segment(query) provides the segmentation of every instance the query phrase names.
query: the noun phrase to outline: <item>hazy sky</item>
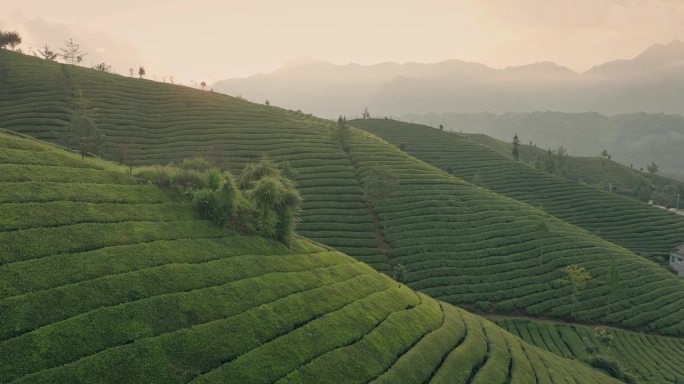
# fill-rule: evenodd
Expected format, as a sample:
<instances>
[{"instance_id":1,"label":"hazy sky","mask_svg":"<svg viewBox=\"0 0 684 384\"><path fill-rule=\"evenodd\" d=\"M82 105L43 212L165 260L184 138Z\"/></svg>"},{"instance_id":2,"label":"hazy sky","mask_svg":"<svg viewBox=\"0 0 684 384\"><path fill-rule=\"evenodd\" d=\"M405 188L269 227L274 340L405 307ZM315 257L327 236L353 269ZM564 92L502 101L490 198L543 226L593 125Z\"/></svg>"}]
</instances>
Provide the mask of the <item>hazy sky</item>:
<instances>
[{"instance_id":1,"label":"hazy sky","mask_svg":"<svg viewBox=\"0 0 684 384\"><path fill-rule=\"evenodd\" d=\"M149 75L159 77L173 75L182 80L210 81L274 70L288 60L304 57L318 58L341 64L351 62L368 64L385 61L433 62L449 59L459 59L484 63L494 67L502 67L540 61L553 61L579 71L615 58L631 58L653 43L684 39L684 0L307 0L191 0L120 0L114 1L72 0L11 0L0 8L0 28L16 29L24 35L25 47L47 44L58 47L65 38L74 37L89 53L89 62L108 61L120 73L127 73L129 67L146 66Z\"/></svg>"}]
</instances>

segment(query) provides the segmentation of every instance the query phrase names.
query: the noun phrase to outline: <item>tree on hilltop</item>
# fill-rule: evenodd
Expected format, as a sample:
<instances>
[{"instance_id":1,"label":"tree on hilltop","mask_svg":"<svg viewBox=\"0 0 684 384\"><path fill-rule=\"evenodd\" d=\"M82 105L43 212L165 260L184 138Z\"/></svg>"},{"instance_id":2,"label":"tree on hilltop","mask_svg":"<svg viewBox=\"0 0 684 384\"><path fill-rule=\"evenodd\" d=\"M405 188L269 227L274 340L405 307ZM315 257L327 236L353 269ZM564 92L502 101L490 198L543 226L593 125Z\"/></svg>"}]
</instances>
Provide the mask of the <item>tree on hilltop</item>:
<instances>
[{"instance_id":1,"label":"tree on hilltop","mask_svg":"<svg viewBox=\"0 0 684 384\"><path fill-rule=\"evenodd\" d=\"M204 89L205 91L206 85L207 85L205 81L202 81L200 84L200 85L203 91Z\"/></svg>"},{"instance_id":2,"label":"tree on hilltop","mask_svg":"<svg viewBox=\"0 0 684 384\"><path fill-rule=\"evenodd\" d=\"M61 56L65 64L80 64L84 59L87 54L81 51L79 43L78 45L71 38L65 42L65 47L59 49L62 51Z\"/></svg>"},{"instance_id":3,"label":"tree on hilltop","mask_svg":"<svg viewBox=\"0 0 684 384\"><path fill-rule=\"evenodd\" d=\"M111 73L112 71L112 67L104 62L100 63L99 63L92 67L95 69L99 71L107 73Z\"/></svg>"},{"instance_id":4,"label":"tree on hilltop","mask_svg":"<svg viewBox=\"0 0 684 384\"><path fill-rule=\"evenodd\" d=\"M142 79L144 75L145 77L146 72L144 67L140 66L138 72L140 80L141 79Z\"/></svg>"},{"instance_id":5,"label":"tree on hilltop","mask_svg":"<svg viewBox=\"0 0 684 384\"><path fill-rule=\"evenodd\" d=\"M652 174L656 174L658 172L659 168L659 167L653 160L647 167L648 172Z\"/></svg>"},{"instance_id":6,"label":"tree on hilltop","mask_svg":"<svg viewBox=\"0 0 684 384\"><path fill-rule=\"evenodd\" d=\"M59 54L51 50L47 44L45 44L42 51L38 48L38 52L42 57L43 59L51 61L56 61L59 56Z\"/></svg>"},{"instance_id":7,"label":"tree on hilltop","mask_svg":"<svg viewBox=\"0 0 684 384\"><path fill-rule=\"evenodd\" d=\"M8 46L13 49L22 42L21 36L15 31L0 31L0 49L4 49Z\"/></svg>"},{"instance_id":8,"label":"tree on hilltop","mask_svg":"<svg viewBox=\"0 0 684 384\"><path fill-rule=\"evenodd\" d=\"M370 113L368 112L368 108L366 107L362 113L362 119L370 119L371 117Z\"/></svg>"},{"instance_id":9,"label":"tree on hilltop","mask_svg":"<svg viewBox=\"0 0 684 384\"><path fill-rule=\"evenodd\" d=\"M603 157L608 158L606 159L610 160L612 156L610 155L606 149L603 149L601 155Z\"/></svg>"}]
</instances>

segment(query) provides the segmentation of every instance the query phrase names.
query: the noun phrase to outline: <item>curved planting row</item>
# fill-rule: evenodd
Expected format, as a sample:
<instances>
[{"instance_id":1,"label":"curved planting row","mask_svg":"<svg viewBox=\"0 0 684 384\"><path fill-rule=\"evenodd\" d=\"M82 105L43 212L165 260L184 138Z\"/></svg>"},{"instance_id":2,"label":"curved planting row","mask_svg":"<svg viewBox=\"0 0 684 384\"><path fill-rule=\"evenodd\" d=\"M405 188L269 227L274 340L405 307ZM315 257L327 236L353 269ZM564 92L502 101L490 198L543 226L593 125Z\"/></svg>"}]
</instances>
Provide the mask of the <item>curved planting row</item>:
<instances>
[{"instance_id":1,"label":"curved planting row","mask_svg":"<svg viewBox=\"0 0 684 384\"><path fill-rule=\"evenodd\" d=\"M392 248L391 257L407 269L406 281L412 287L439 299L456 304L469 304L500 312L523 312L527 314L571 318L585 322L597 322L678 335L684 334L684 282L654 263L530 206L461 181L432 166L419 162L368 133L358 133L352 142L351 155L361 178L371 177L380 169L393 174L399 185L393 195L373 205L383 221L385 238ZM593 276L577 297L577 303L573 309L571 286L560 284L567 276L562 269L574 265L583 267ZM542 222L548 228L541 238L538 229Z\"/></svg>"},{"instance_id":2,"label":"curved planting row","mask_svg":"<svg viewBox=\"0 0 684 384\"><path fill-rule=\"evenodd\" d=\"M210 92L105 74L69 66L64 72L64 83L45 81L42 86L47 90L67 85L76 88L92 106L95 119L107 135L108 156L120 145L130 146L129 162L136 164L154 164L203 154L238 170L247 161L268 153L281 164L287 160L298 173L296 177L305 201L299 231L313 239L338 248L382 271L388 271L390 264L379 247L383 243L368 209L360 183L370 168L385 163L401 180L400 194L386 208L376 207L377 217L386 222L385 237L392 249L393 262L404 264L408 271L407 280L412 286L450 302L495 306L500 311L519 311L563 317L572 313L569 287L556 287L554 281L563 276L560 268L574 264L586 266L594 276L579 303L574 318L590 321L599 320L634 328L647 327L659 332L678 334L683 332L684 314L679 313L684 293L683 283L659 268L581 230L546 217L543 212L464 183L397 151L391 146L370 138L359 138L359 147L351 151L357 168L332 138L330 123L301 114L255 104ZM609 299L605 282L612 257L618 258L621 287L617 299ZM110 233L109 226L126 223L78 223L74 229L87 228L88 234L80 236L92 243L102 233ZM553 223L544 243L544 261L538 266L540 242L533 231L545 219ZM17 62L17 77L22 78L21 62L34 59L2 52ZM21 92L12 103L19 105L30 103ZM120 245L121 239L104 237L110 247ZM610 316L605 316L605 306L610 302L615 309ZM54 192L44 191L44 203L54 198ZM62 229L64 238L75 239L76 234ZM78 251L91 251L97 244L89 244ZM177 237L191 228L177 228ZM66 253L73 241L66 241L63 245ZM140 235L137 241L144 242L151 238ZM69 190L58 195L68 199ZM15 90L10 83L9 94Z\"/></svg>"},{"instance_id":3,"label":"curved planting row","mask_svg":"<svg viewBox=\"0 0 684 384\"><path fill-rule=\"evenodd\" d=\"M578 382L609 383L618 382L585 365L555 356L528 344L484 319L417 293L341 253L324 249L301 238L289 249L277 243L254 237L238 236L197 219L186 204L170 202L160 191L144 185L135 185L118 167L96 160L80 160L78 156L44 144L0 133L0 153L23 154L24 163L0 163L17 167L14 175L4 175L0 210L0 382L33 383L117 383L336 382L340 381L410 383L443 382L522 383L558 375ZM48 183L55 192L51 201L43 201L44 189L25 186ZM43 172L42 156L52 159L53 175ZM58 193L68 187L83 189L85 198L74 192Z\"/></svg>"},{"instance_id":4,"label":"curved planting row","mask_svg":"<svg viewBox=\"0 0 684 384\"><path fill-rule=\"evenodd\" d=\"M639 190L646 187L649 193L641 196L639 200L648 200L647 195L658 204L669 205L676 205L677 189L684 187L684 182L675 180L655 174L648 173L642 168L637 169L633 165L627 166L607 158L599 156L588 156L584 157L568 156L566 161L564 178L590 185L602 190L629 196L639 195ZM512 144L504 142L486 135L467 133L466 136L471 140L494 150L512 159ZM519 148L519 156L522 161L529 163L533 163L546 155L547 150L532 146L521 144Z\"/></svg>"},{"instance_id":5,"label":"curved planting row","mask_svg":"<svg viewBox=\"0 0 684 384\"><path fill-rule=\"evenodd\" d=\"M583 228L597 235L646 257L667 258L671 249L684 242L684 217L670 213L626 197L601 191L591 187L547 174L517 162L489 148L475 143L467 137L458 134L445 132L425 126L390 120L355 120L351 124L373 133L398 146L403 142L407 152L414 156L465 180L479 184L488 189L538 207L563 220Z\"/></svg>"},{"instance_id":6,"label":"curved planting row","mask_svg":"<svg viewBox=\"0 0 684 384\"><path fill-rule=\"evenodd\" d=\"M612 328L599 327L595 328L527 319L501 319L494 321L500 326L531 344L541 347L558 355L581 360L603 368L615 367L638 378L641 382L656 383L678 383L684 381L684 340L680 339L636 333Z\"/></svg>"},{"instance_id":7,"label":"curved planting row","mask_svg":"<svg viewBox=\"0 0 684 384\"><path fill-rule=\"evenodd\" d=\"M82 98L105 137L104 156L131 164L140 165L162 164L195 156L203 156L223 164L237 174L247 164L267 154L280 164L287 162L298 171L294 178L305 200L297 232L350 254L380 271L388 272L390 267L382 251L378 249L373 230L373 219L366 205L362 190L353 176L353 169L326 132L331 126L299 113L262 106L210 92L201 92L190 88L112 75L76 67L59 65L3 52L10 64L14 63L13 76L8 88L8 97L0 99L0 111L31 111L31 113L0 114L0 125L8 123L10 129L55 142L65 143L72 105ZM53 95L69 113L56 113L43 106L43 93L53 94L54 89L65 90L61 95ZM56 126L37 125L32 121L37 117L61 121ZM123 147L127 154L125 160L119 156ZM53 160L45 158L44 162L49 165Z\"/></svg>"}]
</instances>

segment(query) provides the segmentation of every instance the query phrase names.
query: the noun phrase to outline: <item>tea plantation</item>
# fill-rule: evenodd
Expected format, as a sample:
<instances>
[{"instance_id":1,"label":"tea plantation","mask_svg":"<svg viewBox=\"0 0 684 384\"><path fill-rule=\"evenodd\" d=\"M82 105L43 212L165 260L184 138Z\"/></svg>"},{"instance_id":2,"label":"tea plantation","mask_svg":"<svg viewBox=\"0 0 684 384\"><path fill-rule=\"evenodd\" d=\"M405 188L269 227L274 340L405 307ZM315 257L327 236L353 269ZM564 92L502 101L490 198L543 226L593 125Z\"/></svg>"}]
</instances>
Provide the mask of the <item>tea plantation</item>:
<instances>
[{"instance_id":1,"label":"tea plantation","mask_svg":"<svg viewBox=\"0 0 684 384\"><path fill-rule=\"evenodd\" d=\"M660 205L672 207L676 206L677 194L684 193L684 182L649 173L643 167L632 164L631 167L598 155L582 157L574 156L566 156L566 163L562 177L590 185L598 189L636 198L644 202L651 200ZM468 133L464 135L474 142L488 147L512 159L512 144L481 134ZM532 165L540 158L545 158L547 150L521 143L519 147L519 159ZM680 201L680 207L684 206Z\"/></svg>"},{"instance_id":2,"label":"tea plantation","mask_svg":"<svg viewBox=\"0 0 684 384\"><path fill-rule=\"evenodd\" d=\"M539 171L479 144L459 134L445 132L425 126L390 120L371 119L352 121L353 125L373 133L398 146L405 142L406 152L442 169L450 170L452 174L465 180L478 182L484 187L493 191L544 209L548 213L644 256L663 259L669 257L669 251L684 242L684 217L652 207L630 198L606 192Z\"/></svg>"},{"instance_id":3,"label":"tea plantation","mask_svg":"<svg viewBox=\"0 0 684 384\"><path fill-rule=\"evenodd\" d=\"M572 357L585 361L600 358L605 361L615 360L622 370L629 372L645 383L676 383L684 381L684 340L675 338L649 335L611 328L597 327L596 328L527 319L498 319L496 323L529 343L539 346L562 356Z\"/></svg>"},{"instance_id":4,"label":"tea plantation","mask_svg":"<svg viewBox=\"0 0 684 384\"><path fill-rule=\"evenodd\" d=\"M262 106L211 92L200 92L190 88L112 75L73 66L65 66L1 50L0 59L11 63L12 77L6 96L0 91L0 126L45 140L66 144L70 119L76 100L85 98L100 128L106 136L104 154L111 159L123 160L118 152L123 146L127 150L126 163L140 165L164 164L173 160L202 156L224 163L237 175L247 163L257 160L266 152L276 161L288 161L299 172L296 177L298 188L305 198L298 232L349 254L381 271L390 270L386 258L378 248L373 231L373 219L366 206L363 194L348 161L340 156L338 148L324 132L329 127L318 119L276 108Z\"/></svg>"},{"instance_id":5,"label":"tea plantation","mask_svg":"<svg viewBox=\"0 0 684 384\"><path fill-rule=\"evenodd\" d=\"M673 335L684 335L684 283L659 266L582 229L549 216L543 211L462 181L408 155L376 137L353 130L347 152L333 136L335 123L298 113L252 103L219 94L52 63L3 51L0 56L12 64L13 76L6 95L0 99L0 125L54 142L64 142L69 135L68 126L75 104L85 98L95 121L106 135L105 156L116 160L122 144L129 150L122 162L150 165L201 155L226 164L235 171L266 153L280 163L289 162L305 202L297 231L312 239L341 250L383 272L400 263L406 270L405 282L413 288L450 303L476 306L501 313L521 313L603 323ZM378 167L391 172L399 181L394 195L385 201L370 204L362 186ZM570 264L585 267L593 277L579 298L576 310L572 311L570 287L555 283L564 276L562 269ZM610 288L607 279L614 259L619 279L616 289ZM540 240L534 229L541 223L548 225L548 234Z\"/></svg>"},{"instance_id":6,"label":"tea plantation","mask_svg":"<svg viewBox=\"0 0 684 384\"><path fill-rule=\"evenodd\" d=\"M301 238L290 248L262 238L239 236L197 218L191 207L182 200L175 201L151 184L137 184L122 167L78 155L32 139L0 133L0 320L0 382L27 383L162 383L267 382L508 383L618 383L607 375L580 362L563 358L524 342L485 319L413 291L351 257Z\"/></svg>"},{"instance_id":7,"label":"tea plantation","mask_svg":"<svg viewBox=\"0 0 684 384\"><path fill-rule=\"evenodd\" d=\"M297 184L305 200L298 233L340 250L385 273L399 263L407 269L405 280L411 287L453 304L471 305L501 313L519 313L610 324L673 335L684 334L684 283L657 265L584 230L549 216L543 211L467 183L403 153L381 139L353 130L346 152L332 134L336 124L296 112L260 105L206 91L102 73L94 70L62 65L2 51L0 57L10 62L13 74L5 95L0 95L0 123L11 129L54 142L66 142L70 134L68 126L77 104L84 102L106 138L103 156L129 164L153 165L200 155L225 164L236 172L265 153L284 166L287 161L296 172ZM376 170L387 170L399 179L394 195L385 201L371 204L362 187ZM568 264L586 267L593 277L572 311L570 288L556 284ZM612 263L617 264L618 285L612 288L607 282ZM45 200L54 199L52 187L36 186ZM549 232L541 239L535 229L544 222ZM59 194L77 193L67 189Z\"/></svg>"},{"instance_id":8,"label":"tea plantation","mask_svg":"<svg viewBox=\"0 0 684 384\"><path fill-rule=\"evenodd\" d=\"M656 264L574 226L570 225L527 205L461 181L432 166L420 162L368 133L356 137L351 150L352 158L361 176L381 166L397 175L401 187L396 194L375 207L384 221L385 237L392 248L391 257L408 269L407 281L410 286L441 300L462 304L476 304L484 309L502 312L523 311L530 315L549 315L561 318L572 317L583 322L598 322L679 335L684 332L684 323L679 318L683 304L680 291L684 282ZM564 276L561 269L568 265L584 266L593 276L584 292L573 316L567 287L560 287L555 283ZM540 240L536 229L541 221L548 227L548 233ZM609 277L612 266L615 270L616 283L611 290Z\"/></svg>"}]
</instances>

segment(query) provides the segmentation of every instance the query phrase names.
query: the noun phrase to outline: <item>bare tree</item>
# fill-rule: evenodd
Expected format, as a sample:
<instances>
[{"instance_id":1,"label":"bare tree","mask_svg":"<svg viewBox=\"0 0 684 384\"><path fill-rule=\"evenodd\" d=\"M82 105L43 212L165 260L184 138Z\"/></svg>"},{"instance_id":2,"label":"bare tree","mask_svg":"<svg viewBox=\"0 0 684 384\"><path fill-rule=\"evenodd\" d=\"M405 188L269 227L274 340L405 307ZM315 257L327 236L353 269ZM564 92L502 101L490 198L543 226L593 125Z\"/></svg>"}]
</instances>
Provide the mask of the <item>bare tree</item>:
<instances>
[{"instance_id":1,"label":"bare tree","mask_svg":"<svg viewBox=\"0 0 684 384\"><path fill-rule=\"evenodd\" d=\"M97 69L96 70L108 73L111 73L112 71L112 67L104 62L100 63L99 63L94 66L93 65L93 69Z\"/></svg>"},{"instance_id":2,"label":"bare tree","mask_svg":"<svg viewBox=\"0 0 684 384\"><path fill-rule=\"evenodd\" d=\"M368 108L366 107L362 113L362 118L365 119L370 119L371 117L370 113L368 112Z\"/></svg>"},{"instance_id":3,"label":"bare tree","mask_svg":"<svg viewBox=\"0 0 684 384\"><path fill-rule=\"evenodd\" d=\"M80 64L84 59L87 54L80 50L80 45L72 41L74 40L70 38L69 40L65 42L65 48L59 48L62 52L61 56L65 64Z\"/></svg>"},{"instance_id":4,"label":"bare tree","mask_svg":"<svg viewBox=\"0 0 684 384\"><path fill-rule=\"evenodd\" d=\"M58 58L59 54L51 50L47 44L46 44L41 52L40 48L39 50L38 48L38 53L46 60L54 61Z\"/></svg>"}]
</instances>

